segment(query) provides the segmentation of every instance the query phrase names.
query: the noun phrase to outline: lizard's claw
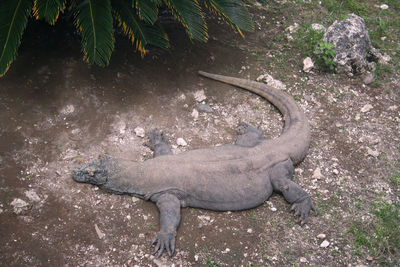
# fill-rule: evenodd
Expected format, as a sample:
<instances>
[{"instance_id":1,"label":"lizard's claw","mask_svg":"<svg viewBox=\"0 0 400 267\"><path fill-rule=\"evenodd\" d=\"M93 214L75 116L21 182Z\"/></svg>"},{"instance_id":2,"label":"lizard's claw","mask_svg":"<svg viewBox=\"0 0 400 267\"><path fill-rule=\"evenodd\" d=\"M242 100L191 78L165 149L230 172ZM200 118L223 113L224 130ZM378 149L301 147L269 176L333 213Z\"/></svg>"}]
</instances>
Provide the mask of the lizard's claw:
<instances>
[{"instance_id":1,"label":"lizard's claw","mask_svg":"<svg viewBox=\"0 0 400 267\"><path fill-rule=\"evenodd\" d=\"M152 242L152 245L155 245L155 249L152 254L155 254L158 259L162 254L164 250L165 249L170 257L173 255L175 247L175 235L174 233L170 233L158 232L156 236Z\"/></svg>"},{"instance_id":2,"label":"lizard's claw","mask_svg":"<svg viewBox=\"0 0 400 267\"><path fill-rule=\"evenodd\" d=\"M294 211L294 216L299 218L298 223L299 221L300 225L304 225L307 221L310 211L311 210L313 210L317 215L317 210L313 203L312 202L309 196L307 196L307 197L299 201L294 203L291 208L291 211Z\"/></svg>"}]
</instances>

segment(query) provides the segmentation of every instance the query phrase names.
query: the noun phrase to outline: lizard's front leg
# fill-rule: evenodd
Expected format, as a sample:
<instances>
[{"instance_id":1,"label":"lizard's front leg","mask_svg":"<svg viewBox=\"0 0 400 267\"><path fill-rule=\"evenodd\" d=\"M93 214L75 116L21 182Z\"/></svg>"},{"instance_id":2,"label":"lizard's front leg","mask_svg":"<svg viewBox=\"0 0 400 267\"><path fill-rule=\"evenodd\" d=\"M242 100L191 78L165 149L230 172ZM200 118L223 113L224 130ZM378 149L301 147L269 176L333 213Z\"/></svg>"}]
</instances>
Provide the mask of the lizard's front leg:
<instances>
[{"instance_id":1,"label":"lizard's front leg","mask_svg":"<svg viewBox=\"0 0 400 267\"><path fill-rule=\"evenodd\" d=\"M294 211L294 216L299 217L299 221L301 225L306 223L311 209L317 214L317 210L307 192L294 182L293 181L293 165L290 159L286 160L277 164L271 169L270 174L271 182L275 191L282 193L284 197L288 202L292 204L291 210Z\"/></svg>"},{"instance_id":2,"label":"lizard's front leg","mask_svg":"<svg viewBox=\"0 0 400 267\"><path fill-rule=\"evenodd\" d=\"M179 199L174 195L170 193L163 193L161 194L157 194L151 197L151 201L157 202L156 203L160 213L160 231L156 235L152 243L155 247L153 254L156 254L156 257L160 257L165 249L170 257L173 255L175 247L175 240L176 232L180 222L180 209L181 205Z\"/></svg>"}]
</instances>

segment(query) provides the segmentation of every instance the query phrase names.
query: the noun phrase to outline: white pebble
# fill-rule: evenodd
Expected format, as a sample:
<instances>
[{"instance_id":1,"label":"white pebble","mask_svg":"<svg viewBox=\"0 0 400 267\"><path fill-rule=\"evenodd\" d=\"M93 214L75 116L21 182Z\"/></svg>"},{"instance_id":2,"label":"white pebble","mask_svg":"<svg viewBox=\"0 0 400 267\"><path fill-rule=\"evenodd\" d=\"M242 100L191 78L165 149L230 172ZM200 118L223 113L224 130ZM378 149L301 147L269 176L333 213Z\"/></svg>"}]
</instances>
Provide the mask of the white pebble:
<instances>
[{"instance_id":1,"label":"white pebble","mask_svg":"<svg viewBox=\"0 0 400 267\"><path fill-rule=\"evenodd\" d=\"M206 96L205 95L204 90L201 90L194 92L194 94L193 94L195 99L197 102L201 102L205 100L206 100Z\"/></svg>"},{"instance_id":2,"label":"white pebble","mask_svg":"<svg viewBox=\"0 0 400 267\"><path fill-rule=\"evenodd\" d=\"M369 110L373 109L373 106L371 104L367 104L365 105L361 108L361 112L365 113L366 112L371 111Z\"/></svg>"},{"instance_id":3,"label":"white pebble","mask_svg":"<svg viewBox=\"0 0 400 267\"><path fill-rule=\"evenodd\" d=\"M310 57L306 57L303 61L303 71L307 73L311 71L312 68L314 68L314 64L311 58Z\"/></svg>"},{"instance_id":4,"label":"white pebble","mask_svg":"<svg viewBox=\"0 0 400 267\"><path fill-rule=\"evenodd\" d=\"M132 202L135 203L139 201L140 199L134 196L132 196Z\"/></svg>"},{"instance_id":5,"label":"white pebble","mask_svg":"<svg viewBox=\"0 0 400 267\"><path fill-rule=\"evenodd\" d=\"M177 141L177 145L180 146L184 147L187 146L187 142L182 138L178 138Z\"/></svg>"},{"instance_id":6,"label":"white pebble","mask_svg":"<svg viewBox=\"0 0 400 267\"><path fill-rule=\"evenodd\" d=\"M35 202L39 202L41 200L40 198L34 190L32 189L33 190L25 191L25 193L26 197L30 200Z\"/></svg>"},{"instance_id":7,"label":"white pebble","mask_svg":"<svg viewBox=\"0 0 400 267\"><path fill-rule=\"evenodd\" d=\"M325 240L320 244L321 249L322 248L325 248L329 246L330 245L329 241Z\"/></svg>"},{"instance_id":8,"label":"white pebble","mask_svg":"<svg viewBox=\"0 0 400 267\"><path fill-rule=\"evenodd\" d=\"M374 157L378 157L380 153L378 152L380 151L374 150L370 149L372 148L367 147L367 154Z\"/></svg>"},{"instance_id":9,"label":"white pebble","mask_svg":"<svg viewBox=\"0 0 400 267\"><path fill-rule=\"evenodd\" d=\"M140 127L136 127L134 130L135 134L139 137L143 137L141 138L145 137L145 131L144 129Z\"/></svg>"},{"instance_id":10,"label":"white pebble","mask_svg":"<svg viewBox=\"0 0 400 267\"><path fill-rule=\"evenodd\" d=\"M379 7L383 10L385 10L389 8L390 7L386 4L383 4Z\"/></svg>"},{"instance_id":11,"label":"white pebble","mask_svg":"<svg viewBox=\"0 0 400 267\"><path fill-rule=\"evenodd\" d=\"M248 228L247 231L247 233L252 233L254 231L250 228Z\"/></svg>"},{"instance_id":12,"label":"white pebble","mask_svg":"<svg viewBox=\"0 0 400 267\"><path fill-rule=\"evenodd\" d=\"M326 237L326 235L322 233L318 235L317 238L320 239L325 239Z\"/></svg>"},{"instance_id":13,"label":"white pebble","mask_svg":"<svg viewBox=\"0 0 400 267\"><path fill-rule=\"evenodd\" d=\"M197 120L199 116L199 112L195 109L194 108L191 114L191 116L195 119L193 120Z\"/></svg>"},{"instance_id":14,"label":"white pebble","mask_svg":"<svg viewBox=\"0 0 400 267\"><path fill-rule=\"evenodd\" d=\"M322 179L323 177L322 172L321 174L321 170L318 166L314 171L312 177L313 178L318 179Z\"/></svg>"}]
</instances>

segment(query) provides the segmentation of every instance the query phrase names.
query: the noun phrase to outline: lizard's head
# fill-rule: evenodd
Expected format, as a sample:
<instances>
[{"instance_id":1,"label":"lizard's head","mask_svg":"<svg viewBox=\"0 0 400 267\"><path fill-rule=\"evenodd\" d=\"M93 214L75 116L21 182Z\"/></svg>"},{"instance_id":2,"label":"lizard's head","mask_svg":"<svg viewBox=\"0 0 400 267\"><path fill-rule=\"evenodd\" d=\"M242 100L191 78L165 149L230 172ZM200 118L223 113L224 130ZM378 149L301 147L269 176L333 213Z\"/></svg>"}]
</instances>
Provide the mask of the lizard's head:
<instances>
[{"instance_id":1,"label":"lizard's head","mask_svg":"<svg viewBox=\"0 0 400 267\"><path fill-rule=\"evenodd\" d=\"M101 158L91 162L86 165L76 167L72 172L72 176L75 181L83 183L88 183L96 185L102 185L106 183L108 179L108 171L106 165L106 161L108 161L108 158Z\"/></svg>"}]
</instances>

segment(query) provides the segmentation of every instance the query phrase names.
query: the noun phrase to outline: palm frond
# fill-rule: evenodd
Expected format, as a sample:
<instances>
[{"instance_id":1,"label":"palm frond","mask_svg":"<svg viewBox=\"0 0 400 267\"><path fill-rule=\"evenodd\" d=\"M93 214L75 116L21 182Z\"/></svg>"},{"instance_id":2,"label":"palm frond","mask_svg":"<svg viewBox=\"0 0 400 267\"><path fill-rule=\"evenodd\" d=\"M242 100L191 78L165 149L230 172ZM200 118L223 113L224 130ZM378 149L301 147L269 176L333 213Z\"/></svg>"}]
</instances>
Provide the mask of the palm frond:
<instances>
[{"instance_id":1,"label":"palm frond","mask_svg":"<svg viewBox=\"0 0 400 267\"><path fill-rule=\"evenodd\" d=\"M204 16L198 3L197 0L163 0L172 13L179 21L184 27L187 33L190 38L202 41L207 41L208 37L207 28L205 21Z\"/></svg>"},{"instance_id":2,"label":"palm frond","mask_svg":"<svg viewBox=\"0 0 400 267\"><path fill-rule=\"evenodd\" d=\"M11 63L15 58L18 48L20 44L22 35L26 26L28 18L32 9L33 5L33 0L22 0L6 1L2 0L0 3L0 78L7 72Z\"/></svg>"},{"instance_id":3,"label":"palm frond","mask_svg":"<svg viewBox=\"0 0 400 267\"><path fill-rule=\"evenodd\" d=\"M158 7L161 5L151 1L135 0L134 1L134 6L140 19L143 20L148 23L152 24L156 23L155 22L158 18Z\"/></svg>"},{"instance_id":4,"label":"palm frond","mask_svg":"<svg viewBox=\"0 0 400 267\"><path fill-rule=\"evenodd\" d=\"M145 48L147 44L149 44L160 47L165 49L169 47L168 37L157 23L153 25L141 20L136 13L135 9L130 6L125 0L113 0L112 4L115 17L123 31L129 38L132 42L136 44L136 48L140 51L142 57L144 56L146 51Z\"/></svg>"},{"instance_id":5,"label":"palm frond","mask_svg":"<svg viewBox=\"0 0 400 267\"><path fill-rule=\"evenodd\" d=\"M84 57L89 64L96 64L100 66L104 66L108 64L114 47L114 34L110 0L84 0L82 1L77 1L75 19L75 24L82 36L82 46L84 54Z\"/></svg>"},{"instance_id":6,"label":"palm frond","mask_svg":"<svg viewBox=\"0 0 400 267\"><path fill-rule=\"evenodd\" d=\"M230 25L236 30L243 36L242 31L254 31L254 26L252 22L251 18L247 10L244 6L242 0L204 0L204 3L207 8L223 18L226 23Z\"/></svg>"},{"instance_id":7,"label":"palm frond","mask_svg":"<svg viewBox=\"0 0 400 267\"><path fill-rule=\"evenodd\" d=\"M38 19L42 19L46 20L49 24L54 25L58 18L61 11L62 13L65 8L65 0L35 0L34 8L33 9L33 13L37 20Z\"/></svg>"}]
</instances>

